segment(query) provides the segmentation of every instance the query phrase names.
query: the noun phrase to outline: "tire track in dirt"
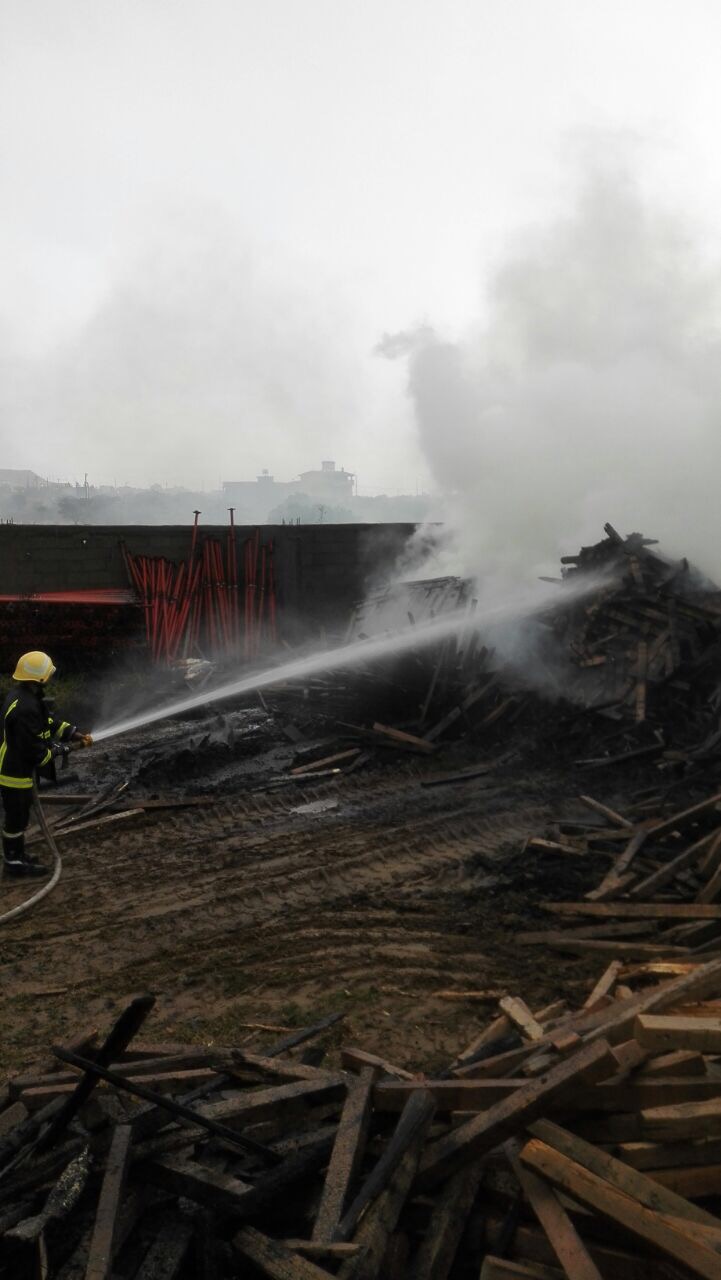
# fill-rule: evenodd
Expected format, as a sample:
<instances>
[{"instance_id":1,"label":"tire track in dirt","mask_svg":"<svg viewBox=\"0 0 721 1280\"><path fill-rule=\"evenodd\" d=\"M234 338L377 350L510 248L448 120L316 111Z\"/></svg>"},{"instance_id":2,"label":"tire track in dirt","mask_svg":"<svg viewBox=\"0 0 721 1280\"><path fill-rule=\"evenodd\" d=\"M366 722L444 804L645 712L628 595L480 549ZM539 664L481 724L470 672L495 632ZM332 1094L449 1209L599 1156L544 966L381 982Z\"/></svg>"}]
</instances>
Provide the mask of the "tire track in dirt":
<instances>
[{"instance_id":1,"label":"tire track in dirt","mask_svg":"<svg viewBox=\"0 0 721 1280\"><path fill-rule=\"evenodd\" d=\"M78 836L67 848L65 876L47 904L7 933L1 970L3 991L11 991L14 981L47 983L48 968L69 990L53 1010L33 1011L33 1024L45 1021L59 1032L79 1009L99 1017L108 1000L145 987L163 991L167 1015L180 1037L221 1036L224 1018L293 1019L347 999L351 1031L367 1005L394 1019L394 1034L418 1033L418 1049L452 1041L478 1012L449 1007L432 994L447 986L492 985L495 959L453 895L468 891L547 820L547 809L532 792L520 800L516 787L502 795L472 786L441 797L419 787L410 770L386 780L377 777L280 796L240 796L206 808L179 811L162 820L154 811L130 827ZM294 811L312 799L339 799L339 807L317 816ZM0 1017L11 1004L0 996Z\"/></svg>"}]
</instances>

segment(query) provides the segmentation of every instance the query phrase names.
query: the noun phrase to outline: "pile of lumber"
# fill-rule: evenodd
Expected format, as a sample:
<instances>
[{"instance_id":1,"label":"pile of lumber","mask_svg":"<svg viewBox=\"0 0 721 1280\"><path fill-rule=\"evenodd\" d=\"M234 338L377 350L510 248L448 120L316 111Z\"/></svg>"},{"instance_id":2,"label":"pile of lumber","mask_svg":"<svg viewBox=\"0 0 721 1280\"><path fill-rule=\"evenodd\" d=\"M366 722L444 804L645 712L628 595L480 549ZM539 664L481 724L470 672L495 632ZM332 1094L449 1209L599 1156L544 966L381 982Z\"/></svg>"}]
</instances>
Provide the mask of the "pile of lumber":
<instances>
[{"instance_id":1,"label":"pile of lumber","mask_svg":"<svg viewBox=\"0 0 721 1280\"><path fill-rule=\"evenodd\" d=\"M569 608L560 592L559 605L545 618L566 658L565 693L571 701L601 710L608 716L641 724L649 720L670 737L682 729L688 737L690 716L695 733L705 729L708 706L703 704L710 690L718 685L719 627L721 620L721 596L716 586L683 560L673 563L649 549L655 542L636 533L623 538L610 524L605 524L606 539L571 556L562 557L562 585L578 589L590 585Z\"/></svg>"},{"instance_id":2,"label":"pile of lumber","mask_svg":"<svg viewBox=\"0 0 721 1280\"><path fill-rule=\"evenodd\" d=\"M628 806L622 814L587 795L579 800L596 813L601 826L577 818L550 825L545 836L532 838L526 843L526 855L567 857L603 867L603 875L580 901L542 902L543 909L559 918L555 929L521 933L519 941L577 955L598 953L622 961L664 961L666 973L674 963L678 971L701 956L721 955L721 804L721 789L716 791L678 811L648 818L645 800L634 810Z\"/></svg>"},{"instance_id":3,"label":"pile of lumber","mask_svg":"<svg viewBox=\"0 0 721 1280\"><path fill-rule=\"evenodd\" d=\"M614 987L604 976L577 1011L561 1002L533 1013L519 997L504 996L494 1018L439 1077L423 1077L348 1045L329 1066L319 1048L302 1048L339 1019L337 1015L261 1049L143 1043L137 1037L154 1004L151 996L133 999L100 1045L94 1032L53 1051L53 1061L9 1081L0 1106L0 1275L15 1280L174 1280L266 1276L284 1280L444 1280L534 1278L721 1277L721 1018L721 960L687 964L684 974Z\"/></svg>"},{"instance_id":4,"label":"pile of lumber","mask_svg":"<svg viewBox=\"0 0 721 1280\"><path fill-rule=\"evenodd\" d=\"M567 741L586 765L608 764L642 755L658 757L662 766L721 756L721 679L721 591L685 560L671 561L653 549L655 542L635 532L624 538L608 523L603 541L562 558L557 599L527 619L516 619L514 653L488 628L471 583L454 577L399 585L368 600L353 618L347 639L356 640L391 632L454 612L466 619L458 632L436 643L316 678L303 689L311 703L348 737L368 748L392 746L378 734L392 726L412 735L419 755L450 739L467 737L484 744L503 742L507 747L550 736ZM270 695L282 701L290 688Z\"/></svg>"}]
</instances>

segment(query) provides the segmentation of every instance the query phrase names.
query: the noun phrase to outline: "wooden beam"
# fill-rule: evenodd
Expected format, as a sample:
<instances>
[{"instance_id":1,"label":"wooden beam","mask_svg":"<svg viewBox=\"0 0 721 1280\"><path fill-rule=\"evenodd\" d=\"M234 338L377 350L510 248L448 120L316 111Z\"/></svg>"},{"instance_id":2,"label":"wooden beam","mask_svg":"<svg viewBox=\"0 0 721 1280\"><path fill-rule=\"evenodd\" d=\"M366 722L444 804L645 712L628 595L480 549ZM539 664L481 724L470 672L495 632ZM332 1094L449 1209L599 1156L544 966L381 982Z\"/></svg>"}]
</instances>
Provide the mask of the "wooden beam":
<instances>
[{"instance_id":1,"label":"wooden beam","mask_svg":"<svg viewBox=\"0 0 721 1280\"><path fill-rule=\"evenodd\" d=\"M534 1137L522 1150L520 1158L525 1165L546 1178L580 1204L620 1224L623 1228L653 1247L661 1250L706 1280L721 1280L721 1256L717 1250L719 1235L715 1230L712 1237L697 1224L692 1227L688 1222L666 1216L640 1204L605 1181L538 1139Z\"/></svg>"},{"instance_id":2,"label":"wooden beam","mask_svg":"<svg viewBox=\"0 0 721 1280\"><path fill-rule=\"evenodd\" d=\"M635 832L600 883L596 888L585 895L587 900L602 902L617 897L630 877L628 870L629 866L643 846L648 834L647 830L643 829Z\"/></svg>"},{"instance_id":3,"label":"wooden beam","mask_svg":"<svg viewBox=\"0 0 721 1280\"><path fill-rule=\"evenodd\" d=\"M302 1257L286 1248L281 1242L273 1240L252 1227L246 1226L233 1237L233 1249L242 1258L250 1262L264 1275L274 1280L330 1280L330 1273L319 1267L309 1259Z\"/></svg>"},{"instance_id":4,"label":"wooden beam","mask_svg":"<svg viewBox=\"0 0 721 1280\"><path fill-rule=\"evenodd\" d=\"M719 1195L721 1191L721 1163L692 1167L666 1168L648 1171L648 1176L664 1187L690 1199L694 1199Z\"/></svg>"},{"instance_id":5,"label":"wooden beam","mask_svg":"<svg viewBox=\"0 0 721 1280\"><path fill-rule=\"evenodd\" d=\"M588 1011L596 1009L604 998L610 993L616 981L622 967L621 961L613 960L598 980L584 1003L583 1008Z\"/></svg>"},{"instance_id":6,"label":"wooden beam","mask_svg":"<svg viewBox=\"0 0 721 1280\"><path fill-rule=\"evenodd\" d=\"M698 1051L702 1053L715 1054L721 1053L721 1017L683 1017L671 1015L661 1015L641 1014L636 1019L634 1027L634 1035L640 1044L649 1049L659 1052L682 1049Z\"/></svg>"},{"instance_id":7,"label":"wooden beam","mask_svg":"<svg viewBox=\"0 0 721 1280\"><path fill-rule=\"evenodd\" d=\"M615 1280L678 1280L678 1271L674 1264L668 1264L659 1254L635 1253L590 1240L588 1250L601 1269L603 1276ZM548 1268L555 1267L557 1259L546 1236L534 1222L533 1226L520 1221L514 1232L513 1252L516 1259L522 1259L524 1264L544 1265ZM487 1220L491 1238L495 1241L501 1224L499 1219L490 1215ZM562 1277L561 1269L555 1269L554 1274Z\"/></svg>"},{"instance_id":8,"label":"wooden beam","mask_svg":"<svg viewBox=\"0 0 721 1280\"><path fill-rule=\"evenodd\" d=\"M635 1079L640 1080L669 1075L678 1078L682 1076L702 1077L706 1075L706 1063L702 1054L696 1051L685 1050L679 1049L650 1058L645 1064Z\"/></svg>"},{"instance_id":9,"label":"wooden beam","mask_svg":"<svg viewBox=\"0 0 721 1280\"><path fill-rule=\"evenodd\" d=\"M147 994L134 998L124 1009L98 1050L93 1064L95 1071L87 1070L84 1063L84 1072L77 1085L38 1140L36 1148L38 1152L51 1148L92 1093L98 1083L97 1068L105 1066L124 1051L140 1029L155 1004L155 996ZM54 1056L63 1058L56 1048Z\"/></svg>"},{"instance_id":10,"label":"wooden beam","mask_svg":"<svg viewBox=\"0 0 721 1280\"><path fill-rule=\"evenodd\" d=\"M382 1275L382 1268L389 1239L395 1230L402 1210L414 1182L421 1154L434 1113L434 1101L426 1091L420 1091L415 1107L413 1132L400 1160L397 1164L390 1181L367 1209L353 1238L363 1248L358 1257L342 1264L338 1274L339 1280L375 1280Z\"/></svg>"},{"instance_id":11,"label":"wooden beam","mask_svg":"<svg viewBox=\"0 0 721 1280\"><path fill-rule=\"evenodd\" d=\"M317 1243L332 1241L341 1219L350 1184L358 1171L363 1157L371 1111L373 1085L376 1072L373 1067L364 1067L357 1084L348 1092L338 1128L312 1235L313 1241Z\"/></svg>"},{"instance_id":12,"label":"wooden beam","mask_svg":"<svg viewBox=\"0 0 721 1280\"><path fill-rule=\"evenodd\" d=\"M583 915L609 919L618 918L659 919L663 920L680 919L721 919L721 904L697 903L625 902L603 903L581 901L579 902L544 902L540 904L543 910L557 914L570 916Z\"/></svg>"},{"instance_id":13,"label":"wooden beam","mask_svg":"<svg viewBox=\"0 0 721 1280\"><path fill-rule=\"evenodd\" d=\"M562 931L548 931L542 937L543 945L559 951L577 955L596 954L602 956L607 955L630 959L641 959L672 956L690 956L689 947L666 945L662 943L640 943L636 941L611 941L603 939L593 939L581 938Z\"/></svg>"},{"instance_id":14,"label":"wooden beam","mask_svg":"<svg viewBox=\"0 0 721 1280\"><path fill-rule=\"evenodd\" d=\"M522 999L511 996L505 996L499 1000L499 1009L505 1014L520 1033L528 1040L536 1041L543 1040L545 1035L543 1028L533 1015L531 1011Z\"/></svg>"},{"instance_id":15,"label":"wooden beam","mask_svg":"<svg viewBox=\"0 0 721 1280\"><path fill-rule=\"evenodd\" d=\"M466 1224L477 1194L483 1172L483 1162L478 1161L452 1176L441 1190L435 1199L430 1219L417 1254L410 1270L409 1280L446 1280L453 1266Z\"/></svg>"},{"instance_id":16,"label":"wooden beam","mask_svg":"<svg viewBox=\"0 0 721 1280\"><path fill-rule=\"evenodd\" d=\"M670 861L664 863L654 872L630 888L629 892L630 898L645 898L652 897L662 888L676 877L680 872L691 868L714 841L716 834L713 830L700 838Z\"/></svg>"},{"instance_id":17,"label":"wooden beam","mask_svg":"<svg viewBox=\"0 0 721 1280\"><path fill-rule=\"evenodd\" d=\"M93 1074L120 1089L144 1100L186 1122L204 1128L247 1152L251 1152L267 1164L275 1161L273 1155L260 1144L205 1115L201 1106L195 1110L170 1098L165 1097L141 1083L139 1079L130 1080L115 1072L55 1047L54 1052L60 1059L77 1063L89 1074ZM281 1087L285 1089L312 1089L320 1086L303 1082Z\"/></svg>"},{"instance_id":18,"label":"wooden beam","mask_svg":"<svg viewBox=\"0 0 721 1280\"><path fill-rule=\"evenodd\" d=\"M551 1187L545 1181L530 1170L522 1166L518 1158L519 1143L515 1142L509 1145L509 1158L524 1193L543 1228L568 1280L603 1280L601 1273L593 1261L569 1216Z\"/></svg>"},{"instance_id":19,"label":"wooden beam","mask_svg":"<svg viewBox=\"0 0 721 1280\"><path fill-rule=\"evenodd\" d=\"M434 752L436 748L433 742L426 738L422 738L383 724L376 722L373 726L372 732L383 738L390 739L390 744L427 754Z\"/></svg>"},{"instance_id":20,"label":"wooden beam","mask_svg":"<svg viewBox=\"0 0 721 1280\"><path fill-rule=\"evenodd\" d=\"M108 1156L102 1183L85 1276L85 1280L107 1280L111 1273L116 1245L119 1216L132 1139L132 1126L128 1124L118 1124L115 1129Z\"/></svg>"},{"instance_id":21,"label":"wooden beam","mask_svg":"<svg viewBox=\"0 0 721 1280\"><path fill-rule=\"evenodd\" d=\"M697 1138L708 1138L721 1136L721 1097L704 1101L680 1103L650 1108L643 1108L639 1117L641 1132L644 1138L656 1141L670 1141Z\"/></svg>"},{"instance_id":22,"label":"wooden beam","mask_svg":"<svg viewBox=\"0 0 721 1280\"><path fill-rule=\"evenodd\" d=\"M174 1216L164 1222L160 1231L135 1274L134 1280L175 1280L185 1260L193 1235L193 1224L178 1216Z\"/></svg>"},{"instance_id":23,"label":"wooden beam","mask_svg":"<svg viewBox=\"0 0 721 1280\"><path fill-rule=\"evenodd\" d=\"M573 1028L590 1041L601 1036L615 1044L631 1037L636 1015L644 1013L660 1013L670 1009L678 1008L684 1004L703 1000L718 991L721 981L721 960L713 960L689 973L654 988L649 992L617 1001L607 1009L578 1016L573 1020Z\"/></svg>"},{"instance_id":24,"label":"wooden beam","mask_svg":"<svg viewBox=\"0 0 721 1280\"><path fill-rule=\"evenodd\" d=\"M721 803L721 793L716 793L705 800L678 813L667 819L661 821L650 829L650 836L654 839L659 839L675 831L680 831L697 820L701 816L709 813Z\"/></svg>"},{"instance_id":25,"label":"wooden beam","mask_svg":"<svg viewBox=\"0 0 721 1280\"><path fill-rule=\"evenodd\" d=\"M480 1280L553 1280L557 1277L564 1277L561 1269L546 1266L538 1263L528 1264L513 1261L487 1254L483 1261L480 1274Z\"/></svg>"},{"instance_id":26,"label":"wooden beam","mask_svg":"<svg viewBox=\"0 0 721 1280\"><path fill-rule=\"evenodd\" d=\"M352 1047L341 1047L341 1065L343 1070L361 1073L367 1067L377 1068L381 1073L398 1079L413 1080L418 1078L412 1073L381 1057L363 1050Z\"/></svg>"},{"instance_id":27,"label":"wooden beam","mask_svg":"<svg viewBox=\"0 0 721 1280\"><path fill-rule=\"evenodd\" d=\"M529 1127L532 1135L608 1183L621 1193L633 1199L646 1208L717 1231L721 1242L721 1222L718 1218L670 1191L660 1191L654 1182L644 1174L632 1168L603 1151L550 1121L540 1120Z\"/></svg>"},{"instance_id":28,"label":"wooden beam","mask_svg":"<svg viewBox=\"0 0 721 1280\"><path fill-rule=\"evenodd\" d=\"M545 1076L517 1087L511 1095L492 1106L484 1113L468 1121L430 1146L422 1160L418 1182L421 1189L431 1188L459 1169L471 1163L519 1131L580 1079L601 1078L613 1072L616 1064L609 1046L604 1040L599 1040L563 1060Z\"/></svg>"},{"instance_id":29,"label":"wooden beam","mask_svg":"<svg viewBox=\"0 0 721 1280\"><path fill-rule=\"evenodd\" d=\"M415 1086L405 1097L402 1113L391 1138L377 1163L371 1171L344 1215L335 1232L335 1238L339 1240L351 1240L361 1218L371 1204L385 1191L408 1150L414 1149L419 1132L425 1134L436 1106L435 1099L426 1089Z\"/></svg>"},{"instance_id":30,"label":"wooden beam","mask_svg":"<svg viewBox=\"0 0 721 1280\"><path fill-rule=\"evenodd\" d=\"M225 1100L198 1104L194 1110L197 1124L207 1121L239 1128L251 1122L280 1114L285 1110L294 1108L307 1103L317 1104L342 1098L346 1088L346 1082L342 1076L333 1076L319 1081L301 1081L259 1090L245 1091Z\"/></svg>"},{"instance_id":31,"label":"wooden beam","mask_svg":"<svg viewBox=\"0 0 721 1280\"><path fill-rule=\"evenodd\" d=\"M721 862L715 868L706 883L699 891L695 900L700 903L712 903L721 893ZM718 832L714 841L710 847L706 859L713 862L721 844L721 832ZM706 870L706 864L704 864L704 873Z\"/></svg>"},{"instance_id":32,"label":"wooden beam","mask_svg":"<svg viewBox=\"0 0 721 1280\"><path fill-rule=\"evenodd\" d=\"M639 1170L655 1170L674 1167L692 1166L697 1167L707 1164L721 1164L721 1138L711 1138L697 1141L670 1141L666 1143L650 1141L626 1142L617 1144L616 1155L624 1162Z\"/></svg>"},{"instance_id":33,"label":"wooden beam","mask_svg":"<svg viewBox=\"0 0 721 1280\"><path fill-rule=\"evenodd\" d=\"M585 806L609 819L612 825L628 829L633 829L634 825L633 823L608 806L587 795L580 795L579 799Z\"/></svg>"}]
</instances>

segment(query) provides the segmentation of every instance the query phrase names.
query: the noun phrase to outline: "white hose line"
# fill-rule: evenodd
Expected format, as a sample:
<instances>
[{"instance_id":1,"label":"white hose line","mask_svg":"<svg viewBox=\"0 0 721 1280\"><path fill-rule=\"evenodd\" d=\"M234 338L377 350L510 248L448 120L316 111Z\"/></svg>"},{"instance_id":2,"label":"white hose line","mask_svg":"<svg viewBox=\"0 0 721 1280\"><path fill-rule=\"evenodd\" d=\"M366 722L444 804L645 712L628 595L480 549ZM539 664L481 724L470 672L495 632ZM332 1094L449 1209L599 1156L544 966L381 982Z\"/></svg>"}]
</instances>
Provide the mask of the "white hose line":
<instances>
[{"instance_id":1,"label":"white hose line","mask_svg":"<svg viewBox=\"0 0 721 1280\"><path fill-rule=\"evenodd\" d=\"M40 803L36 788L33 788L33 802L41 829L54 859L55 864L51 879L30 898L4 914L0 915L0 925L4 924L19 917L36 905L54 889L60 879L62 871L62 862L57 846L46 820L44 812Z\"/></svg>"}]
</instances>

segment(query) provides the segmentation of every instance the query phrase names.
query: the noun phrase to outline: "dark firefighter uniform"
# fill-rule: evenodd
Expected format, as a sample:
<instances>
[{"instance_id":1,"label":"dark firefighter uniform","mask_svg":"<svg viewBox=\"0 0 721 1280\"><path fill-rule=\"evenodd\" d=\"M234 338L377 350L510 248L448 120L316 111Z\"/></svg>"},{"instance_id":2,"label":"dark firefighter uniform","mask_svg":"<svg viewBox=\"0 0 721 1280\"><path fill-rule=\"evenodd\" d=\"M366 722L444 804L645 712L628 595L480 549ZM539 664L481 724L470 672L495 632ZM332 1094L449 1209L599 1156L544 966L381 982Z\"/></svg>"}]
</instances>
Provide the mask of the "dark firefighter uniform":
<instances>
[{"instance_id":1,"label":"dark firefighter uniform","mask_svg":"<svg viewBox=\"0 0 721 1280\"><path fill-rule=\"evenodd\" d=\"M5 873L13 875L44 874L46 870L25 853L24 836L29 821L36 773L54 778L54 757L67 753L69 740L74 738L84 745L90 741L86 736L79 734L75 726L51 713L44 699L44 684L55 669L47 656L39 653L26 655L20 660L14 676L14 687L2 706L2 737L0 745L0 791L4 812L2 840ZM45 664L27 661L45 659Z\"/></svg>"}]
</instances>

